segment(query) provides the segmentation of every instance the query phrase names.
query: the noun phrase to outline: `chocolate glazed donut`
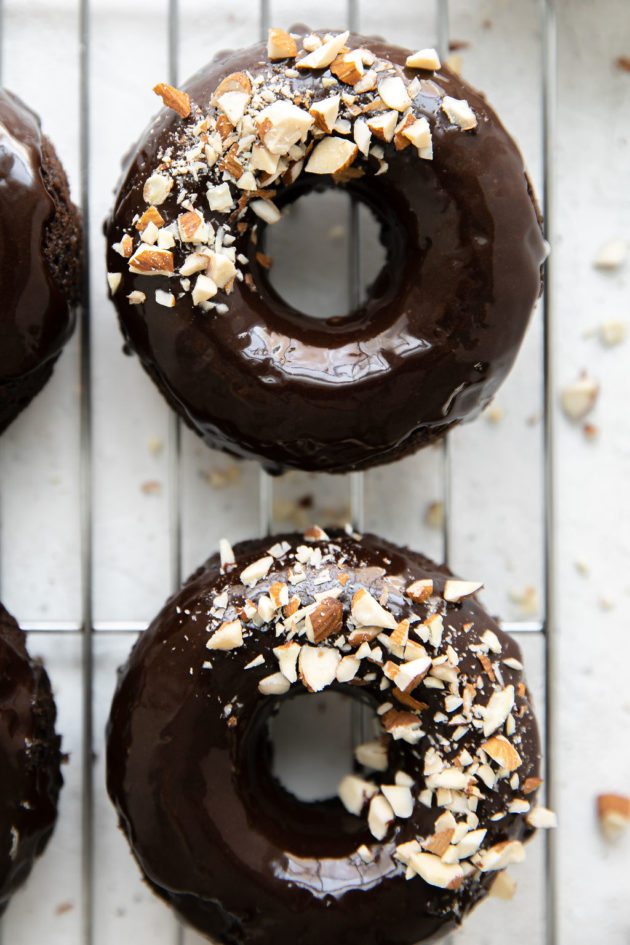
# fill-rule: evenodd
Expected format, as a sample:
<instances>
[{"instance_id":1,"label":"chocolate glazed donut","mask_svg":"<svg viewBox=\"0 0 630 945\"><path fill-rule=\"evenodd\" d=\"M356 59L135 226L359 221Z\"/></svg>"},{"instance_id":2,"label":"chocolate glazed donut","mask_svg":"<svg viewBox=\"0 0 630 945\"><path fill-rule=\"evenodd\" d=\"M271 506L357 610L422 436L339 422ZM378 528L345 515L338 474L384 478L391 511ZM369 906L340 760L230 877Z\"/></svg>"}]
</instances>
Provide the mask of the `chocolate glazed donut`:
<instances>
[{"instance_id":1,"label":"chocolate glazed donut","mask_svg":"<svg viewBox=\"0 0 630 945\"><path fill-rule=\"evenodd\" d=\"M62 781L60 770L60 737L55 734L56 711L47 674L39 663L30 659L27 653L24 634L6 610L0 606L0 914L4 911L14 890L25 881L37 856L42 853L53 830L57 813L57 800Z\"/></svg>"},{"instance_id":2,"label":"chocolate glazed donut","mask_svg":"<svg viewBox=\"0 0 630 945\"><path fill-rule=\"evenodd\" d=\"M407 455L485 407L511 368L542 285L540 269L545 253L537 209L518 149L482 96L430 55L409 58L407 51L373 38L345 34L304 38L274 31L269 43L219 57L180 90L157 86L168 105L149 127L128 160L107 227L109 281L125 338L171 405L208 444L240 456L258 458L271 473L289 467L336 472L365 468ZM280 219L280 209L306 192L332 186L341 187L374 210L388 258L362 307L348 315L325 320L308 317L288 305L272 290L265 273L264 227Z\"/></svg>"},{"instance_id":3,"label":"chocolate glazed donut","mask_svg":"<svg viewBox=\"0 0 630 945\"><path fill-rule=\"evenodd\" d=\"M209 939L229 945L317 945L327 941L355 945L408 945L441 937L460 922L510 863L521 860L534 826L551 826L553 815L535 804L540 762L539 740L517 644L499 629L472 595L481 585L458 580L426 558L372 536L327 535L316 527L305 534L227 545L195 573L140 638L120 676L107 729L107 786L134 854L150 886ZM299 801L274 778L267 722L281 702L332 687L368 702L378 713L381 737L356 749L356 770L341 781L338 798L310 803Z\"/></svg>"},{"instance_id":4,"label":"chocolate glazed donut","mask_svg":"<svg viewBox=\"0 0 630 945\"><path fill-rule=\"evenodd\" d=\"M78 303L82 252L80 217L70 199L67 178L51 143L41 132L39 118L18 97L0 88L0 289L3 297L0 312L0 429L1 433L43 386L51 375L55 362L74 327L74 307Z\"/></svg>"}]
</instances>

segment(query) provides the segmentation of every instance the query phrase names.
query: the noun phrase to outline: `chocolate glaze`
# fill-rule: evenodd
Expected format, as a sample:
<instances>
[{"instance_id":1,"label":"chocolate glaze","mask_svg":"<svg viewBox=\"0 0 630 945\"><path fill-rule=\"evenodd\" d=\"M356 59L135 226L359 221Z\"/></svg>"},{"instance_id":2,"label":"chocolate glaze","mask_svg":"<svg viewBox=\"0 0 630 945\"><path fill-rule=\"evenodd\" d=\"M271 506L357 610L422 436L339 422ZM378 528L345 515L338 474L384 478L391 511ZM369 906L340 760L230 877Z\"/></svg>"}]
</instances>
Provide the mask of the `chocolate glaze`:
<instances>
[{"instance_id":1,"label":"chocolate glaze","mask_svg":"<svg viewBox=\"0 0 630 945\"><path fill-rule=\"evenodd\" d=\"M60 737L56 735L54 727L56 711L47 674L41 664L30 659L26 649L25 636L13 619L0 604L0 914L4 910L13 891L26 879L36 857L42 853L52 832L57 814L57 800L62 781L60 770Z\"/></svg>"},{"instance_id":2,"label":"chocolate glaze","mask_svg":"<svg viewBox=\"0 0 630 945\"><path fill-rule=\"evenodd\" d=\"M2 293L0 312L0 433L50 376L53 364L74 328L74 313L68 302L76 300L80 254L80 232L77 212L69 200L67 180L50 143L42 136L39 119L18 97L0 88L0 286ZM59 236L67 245L59 247ZM55 223L62 224L61 233Z\"/></svg>"},{"instance_id":3,"label":"chocolate glaze","mask_svg":"<svg viewBox=\"0 0 630 945\"><path fill-rule=\"evenodd\" d=\"M142 194L143 182L159 165L158 151L177 142L183 120L171 110L162 110L127 160L111 217L106 226L109 271L122 273L122 283L114 298L125 339L170 403L209 445L246 457L257 457L271 473L289 467L338 472L386 462L416 450L455 423L477 414L490 400L512 366L540 290L544 248L537 211L519 151L483 97L446 68L435 74L404 70L407 81L420 75L423 87L413 102L415 114L427 116L433 136L434 160L422 161L413 146L401 151L386 146L387 173L377 176L377 159L359 157L353 166L365 170L365 176L345 186L368 204L382 221L387 260L365 305L347 317L326 322L303 315L278 299L255 260L250 230L238 236L236 248L248 257L255 287L236 281L226 316L205 315L184 295L172 311L154 302L154 289L178 290L178 280L132 274L111 247L146 207ZM185 88L205 112L212 92L224 76L242 70L267 77L293 63L270 64L263 45L222 56L192 78ZM463 132L449 122L439 105L442 93L468 100L479 120L475 132ZM348 47L367 46L377 55L403 67L408 51L352 34ZM293 186L280 185L276 202L283 203L322 185L322 176L303 173ZM296 92L313 91L315 101L328 96L319 71L285 79ZM218 227L226 218L208 212L202 173L198 188L206 219ZM178 213L174 190L159 210L173 221ZM132 289L146 292L146 303L131 306L126 297ZM183 258L180 245L174 249L176 272ZM245 220L260 223L248 209Z\"/></svg>"},{"instance_id":4,"label":"chocolate glaze","mask_svg":"<svg viewBox=\"0 0 630 945\"><path fill-rule=\"evenodd\" d=\"M322 940L353 945L407 945L444 936L486 893L495 873L478 874L454 892L427 885L419 876L405 881L405 867L391 856L395 846L419 834L430 835L439 810L416 803L411 819L395 821L382 842L375 842L363 818L350 815L336 798L314 803L298 802L271 774L272 749L265 724L282 700L307 693L299 680L282 696L261 695L257 683L279 667L271 649L282 642L270 628L245 633L244 645L227 653L207 650L209 614L216 595L228 591L228 609L212 626L231 620L247 598L256 602L274 582L286 581L301 536L288 535L236 545L236 565L223 572L215 554L167 604L135 646L120 675L107 730L107 786L136 859L155 892L172 904L182 917L212 939L231 945L321 945ZM346 620L354 593L363 586L377 598L388 588L387 608L398 618L443 609L449 640L460 655L460 670L474 680L481 666L471 649L488 627L496 633L503 647L500 659L521 657L517 644L499 629L474 598L446 605L439 599L449 572L420 555L369 535L359 541L338 532L329 540L310 544L335 559L321 564L330 571L329 582L313 585L316 571L307 567L307 580L290 588L306 604L314 593L337 586L341 571L350 576L340 596ZM489 827L484 847L508 839L527 839L532 832L521 815L509 814L494 823L488 819L516 794L504 779L478 806L479 826ZM513 738L521 755L520 782L539 773L540 751L537 729L526 688L522 685L513 712L518 730ZM424 787L423 756L432 739L426 735L418 745L389 740L388 770L375 776L383 783L392 783L394 772L401 769L413 776L418 791ZM272 541L289 541L292 551L275 561L269 574L250 589L239 582L242 569L266 554ZM340 688L376 706L393 697L375 682L356 682ZM403 592L411 581L431 576L437 597L424 604L413 603ZM439 689L421 689L414 694L430 705L422 716L422 729L430 730L425 716L443 705ZM480 732L442 749L450 760L465 744L473 751L484 740ZM523 673L501 663L502 682L519 686ZM484 672L478 700L486 704L494 687ZM366 843L376 857L367 865L355 851ZM244 671L244 666L261 653L265 664ZM357 680L374 666L364 661Z\"/></svg>"}]
</instances>

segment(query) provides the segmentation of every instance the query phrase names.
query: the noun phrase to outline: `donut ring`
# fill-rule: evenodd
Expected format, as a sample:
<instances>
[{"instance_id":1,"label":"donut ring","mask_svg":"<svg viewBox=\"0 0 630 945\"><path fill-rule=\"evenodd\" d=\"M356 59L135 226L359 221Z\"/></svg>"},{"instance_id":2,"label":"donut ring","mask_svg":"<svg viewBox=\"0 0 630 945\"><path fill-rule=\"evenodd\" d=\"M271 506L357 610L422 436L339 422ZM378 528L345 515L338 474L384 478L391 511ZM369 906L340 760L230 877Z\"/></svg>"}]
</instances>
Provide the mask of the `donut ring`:
<instances>
[{"instance_id":1,"label":"donut ring","mask_svg":"<svg viewBox=\"0 0 630 945\"><path fill-rule=\"evenodd\" d=\"M43 852L53 830L57 814L57 802L62 780L60 769L60 737L55 734L56 710L48 677L42 666L29 658L23 631L0 604L0 751L1 791L0 814L0 915L4 911L13 892L25 881L37 856Z\"/></svg>"},{"instance_id":2,"label":"donut ring","mask_svg":"<svg viewBox=\"0 0 630 945\"><path fill-rule=\"evenodd\" d=\"M157 116L128 160L107 227L109 281L125 338L171 405L208 444L243 457L257 457L271 473L289 467L336 472L358 469L399 458L436 439L450 426L476 413L489 402L513 363L541 286L540 268L545 252L536 206L519 151L483 97L446 68L433 72L426 57L413 60L427 67L406 66L408 51L344 32L309 54L301 42L299 52L281 60L275 42L219 57L180 90L156 86L170 107ZM380 222L387 260L363 306L349 315L324 321L306 316L283 301L268 283L262 234L286 204L311 191L338 185L371 207ZM280 34L296 48L293 36Z\"/></svg>"},{"instance_id":3,"label":"donut ring","mask_svg":"<svg viewBox=\"0 0 630 945\"><path fill-rule=\"evenodd\" d=\"M228 945L319 944L323 941L378 945L406 945L447 933L488 891L499 870L524 857L523 843L537 826L549 826L550 812L535 807L540 759L538 733L522 671L519 648L484 611L473 595L480 585L460 581L424 557L373 537L311 531L222 547L168 603L136 645L120 675L107 729L107 786L136 859L152 888L203 934ZM382 737L355 750L360 766L340 783L340 799L301 803L273 778L266 722L282 700L332 686L369 702L380 716Z\"/></svg>"}]
</instances>

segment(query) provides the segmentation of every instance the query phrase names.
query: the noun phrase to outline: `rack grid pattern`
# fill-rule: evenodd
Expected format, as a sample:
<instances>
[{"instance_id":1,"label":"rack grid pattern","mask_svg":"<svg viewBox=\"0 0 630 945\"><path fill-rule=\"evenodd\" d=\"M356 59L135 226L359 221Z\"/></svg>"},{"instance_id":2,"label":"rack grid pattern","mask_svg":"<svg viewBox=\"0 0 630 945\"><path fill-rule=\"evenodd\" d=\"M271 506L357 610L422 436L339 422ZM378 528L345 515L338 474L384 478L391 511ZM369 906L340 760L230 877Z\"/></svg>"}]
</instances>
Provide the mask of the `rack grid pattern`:
<instances>
[{"instance_id":1,"label":"rack grid pattern","mask_svg":"<svg viewBox=\"0 0 630 945\"><path fill-rule=\"evenodd\" d=\"M103 791L103 729L117 666L163 600L227 532L233 540L293 524L305 491L322 525L327 512L350 517L357 528L383 532L450 563L459 572L498 573L489 601L524 647L541 718L551 720L551 629L554 619L550 323L549 293L539 308L506 397L519 429L483 420L450 436L446 443L386 469L344 477L290 475L274 481L248 462L236 474L226 457L210 455L162 404L136 363L123 363L114 315L105 298L100 223L108 207L119 158L155 107L149 89L163 77L176 84L221 48L252 43L274 23L287 27L296 18L289 0L242 1L220 11L201 0L137 1L132 12L123 0L35 0L26 11L18 0L0 3L2 78L27 96L36 79L27 73L41 55L54 86L31 97L68 169L85 218L87 266L79 330L47 390L0 443L1 585L4 600L29 632L31 651L43 654L54 680L60 679L60 727L70 751L61 821L51 847L5 917L0 933L3 945L31 945L45 933L48 941L68 945L107 945L118 940L159 945L192 945L203 940L178 924L141 884ZM301 21L387 35L389 40L411 46L436 44L446 59L450 39L472 41L465 75L486 91L521 145L544 208L548 233L553 224L549 177L555 70L553 0L524 0L519 9L493 5L494 24L485 23L481 4L455 0L393 1L386 7L371 0L347 0L346 9L309 0L300 6ZM553 842L536 838L516 903L484 905L453 941L498 944L509 926L549 945L555 943ZM514 517L512 561L492 538ZM424 512L430 503L442 503L445 520L440 530L427 523ZM487 63L487 33L493 28L493 62ZM508 67L517 74L512 86L498 78ZM49 44L63 42L63 57L52 58ZM350 268L349 300L361 274ZM29 501L26 527L19 505Z\"/></svg>"}]
</instances>

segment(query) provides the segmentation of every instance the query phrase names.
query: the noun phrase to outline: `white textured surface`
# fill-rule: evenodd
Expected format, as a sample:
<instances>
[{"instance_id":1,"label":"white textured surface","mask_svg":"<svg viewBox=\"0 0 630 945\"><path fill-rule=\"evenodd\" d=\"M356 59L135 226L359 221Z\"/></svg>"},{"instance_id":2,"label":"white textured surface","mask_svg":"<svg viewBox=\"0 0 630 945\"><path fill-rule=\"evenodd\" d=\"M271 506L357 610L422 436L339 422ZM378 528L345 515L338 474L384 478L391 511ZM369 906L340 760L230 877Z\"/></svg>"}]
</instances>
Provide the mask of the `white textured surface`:
<instances>
[{"instance_id":1,"label":"white textured surface","mask_svg":"<svg viewBox=\"0 0 630 945\"><path fill-rule=\"evenodd\" d=\"M555 322L552 362L558 389L584 369L601 382L601 396L592 417L600 432L593 442L555 410L556 499L555 672L551 687L555 740L554 765L560 826L557 835L558 945L627 945L630 940L630 834L613 846L600 839L594 816L594 797L601 791L630 792L630 698L627 680L630 645L624 606L629 596L630 446L628 344L606 349L589 331L608 318L630 319L630 263L618 272L597 272L590 263L600 245L619 235L630 239L630 75L614 68L615 57L630 54L630 17L626 0L557 0L559 27L552 306ZM91 0L89 176L92 293L94 477L93 605L95 621L146 621L157 611L172 586L172 423L169 412L135 360L123 358L113 310L105 297L101 229L123 154L157 106L150 87L167 77L167 3L148 0ZM509 620L521 617L515 598L531 585L540 602L528 618L539 620L543 612L543 552L542 315L537 312L515 370L496 400L505 412L499 424L483 418L451 437L453 504L449 527L453 566L469 577L486 579L485 602ZM77 622L81 617L79 498L79 345L76 337L63 354L50 384L0 441L0 572L2 599L22 622ZM30 648L45 657L57 694L65 748L70 752L59 825L50 847L3 920L3 945L81 945L80 793L82 756L80 635L32 634ZM542 181L540 4L535 0L455 0L450 5L452 39L471 42L461 53L466 77L483 89L518 139L537 189ZM4 0L2 80L36 108L65 163L77 200L80 193L79 4L70 0ZM95 639L95 945L129 942L174 945L178 931L170 913L142 885L103 788L102 734L117 667L124 659L134 636L101 632ZM180 465L183 574L195 568L225 532L234 540L259 532L258 467L212 453L184 430ZM443 535L424 521L428 504L443 499L443 452L438 448L365 475L366 526L440 558ZM537 839L517 876L520 888L513 904L487 903L454 939L470 945L544 941L543 844ZM258 35L258 2L210 5L204 0L182 0L178 72L189 75L219 49L251 43ZM275 483L276 526L344 514L350 504L348 479L292 474ZM417 48L437 41L433 3L359 1L359 28ZM316 25L341 26L346 12L330 0L271 1L271 21L285 27L298 19ZM534 634L524 638L530 678L543 707L544 639ZM159 482L159 491L145 495L141 486ZM577 571L576 560L589 566L588 576ZM202 940L186 932L186 945Z\"/></svg>"}]
</instances>

